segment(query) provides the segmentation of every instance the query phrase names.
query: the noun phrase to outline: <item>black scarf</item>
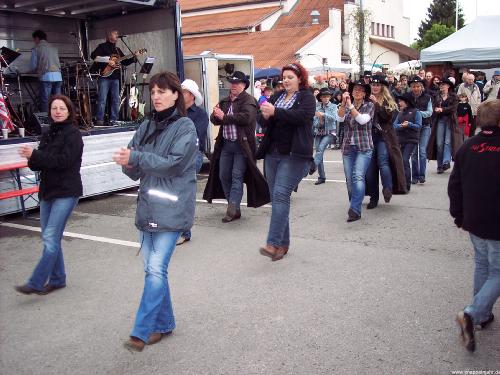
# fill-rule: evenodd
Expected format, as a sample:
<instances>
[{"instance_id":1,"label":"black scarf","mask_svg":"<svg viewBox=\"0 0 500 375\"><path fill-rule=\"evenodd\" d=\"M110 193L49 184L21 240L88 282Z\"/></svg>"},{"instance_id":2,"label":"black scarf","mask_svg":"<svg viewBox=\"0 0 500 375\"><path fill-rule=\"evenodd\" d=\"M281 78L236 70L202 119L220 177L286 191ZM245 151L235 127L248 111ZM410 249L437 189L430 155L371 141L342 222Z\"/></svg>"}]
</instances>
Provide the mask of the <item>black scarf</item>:
<instances>
[{"instance_id":1,"label":"black scarf","mask_svg":"<svg viewBox=\"0 0 500 375\"><path fill-rule=\"evenodd\" d=\"M159 112L153 111L153 114L147 125L144 135L138 145L143 145L151 143L155 144L157 136L172 123L179 119L181 116L177 113L174 114L176 108L177 107L173 106ZM151 123L154 119L156 126L155 131L148 135Z\"/></svg>"}]
</instances>

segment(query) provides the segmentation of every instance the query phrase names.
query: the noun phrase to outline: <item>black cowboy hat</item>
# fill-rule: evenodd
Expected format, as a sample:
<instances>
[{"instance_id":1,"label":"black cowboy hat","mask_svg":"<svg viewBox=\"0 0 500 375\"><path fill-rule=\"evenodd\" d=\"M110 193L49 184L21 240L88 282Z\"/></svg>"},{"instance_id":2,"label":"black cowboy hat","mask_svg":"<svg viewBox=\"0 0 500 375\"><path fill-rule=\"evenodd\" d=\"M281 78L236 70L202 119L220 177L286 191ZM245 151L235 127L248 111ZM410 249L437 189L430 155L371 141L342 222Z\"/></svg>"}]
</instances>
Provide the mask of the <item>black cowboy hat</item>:
<instances>
[{"instance_id":1,"label":"black cowboy hat","mask_svg":"<svg viewBox=\"0 0 500 375\"><path fill-rule=\"evenodd\" d=\"M245 91L249 86L250 82L248 78L243 72L239 71L235 71L232 76L227 77L227 80L231 83L241 83L241 82L245 83Z\"/></svg>"},{"instance_id":2,"label":"black cowboy hat","mask_svg":"<svg viewBox=\"0 0 500 375\"><path fill-rule=\"evenodd\" d=\"M366 84L363 79L357 81L349 83L349 92L352 96L352 93L354 86L359 85L359 86L363 86L365 90L365 98L368 98L371 94L371 88L370 84Z\"/></svg>"},{"instance_id":3,"label":"black cowboy hat","mask_svg":"<svg viewBox=\"0 0 500 375\"><path fill-rule=\"evenodd\" d=\"M411 85L411 83L419 83L424 84L423 80L422 79L422 78L417 75L412 76L409 80L408 78L408 85Z\"/></svg>"},{"instance_id":4,"label":"black cowboy hat","mask_svg":"<svg viewBox=\"0 0 500 375\"><path fill-rule=\"evenodd\" d=\"M448 84L450 88L450 90L454 90L455 85L449 78L445 78L440 81L439 85L444 84Z\"/></svg>"},{"instance_id":5,"label":"black cowboy hat","mask_svg":"<svg viewBox=\"0 0 500 375\"><path fill-rule=\"evenodd\" d=\"M274 80L272 83L273 88L277 87L279 85L283 85L283 81L279 79L278 80Z\"/></svg>"},{"instance_id":6,"label":"black cowboy hat","mask_svg":"<svg viewBox=\"0 0 500 375\"><path fill-rule=\"evenodd\" d=\"M365 71L364 70L363 77L372 77L372 72L370 71Z\"/></svg>"},{"instance_id":7,"label":"black cowboy hat","mask_svg":"<svg viewBox=\"0 0 500 375\"><path fill-rule=\"evenodd\" d=\"M322 96L331 96L334 94L328 89L330 88L321 88L319 92L316 96L316 98L319 102L321 97Z\"/></svg>"},{"instance_id":8,"label":"black cowboy hat","mask_svg":"<svg viewBox=\"0 0 500 375\"><path fill-rule=\"evenodd\" d=\"M396 98L396 102L397 101L401 100L406 102L409 108L410 107L414 107L414 100L408 95L396 95L395 100Z\"/></svg>"},{"instance_id":9,"label":"black cowboy hat","mask_svg":"<svg viewBox=\"0 0 500 375\"><path fill-rule=\"evenodd\" d=\"M389 83L387 81L385 76L383 75L377 74L373 76L372 76L371 80L371 84L376 83L382 84L386 86L387 88L389 85Z\"/></svg>"}]
</instances>

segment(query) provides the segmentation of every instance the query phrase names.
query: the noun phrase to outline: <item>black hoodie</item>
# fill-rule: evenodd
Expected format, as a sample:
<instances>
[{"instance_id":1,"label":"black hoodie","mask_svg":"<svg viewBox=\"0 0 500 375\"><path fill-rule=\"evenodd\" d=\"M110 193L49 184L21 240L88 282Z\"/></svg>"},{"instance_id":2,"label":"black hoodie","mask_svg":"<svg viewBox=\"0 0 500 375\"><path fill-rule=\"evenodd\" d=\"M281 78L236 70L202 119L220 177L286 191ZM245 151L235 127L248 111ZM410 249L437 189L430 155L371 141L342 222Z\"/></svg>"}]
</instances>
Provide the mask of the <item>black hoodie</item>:
<instances>
[{"instance_id":1,"label":"black hoodie","mask_svg":"<svg viewBox=\"0 0 500 375\"><path fill-rule=\"evenodd\" d=\"M456 225L481 238L500 241L500 128L483 128L479 134L468 139L457 152L453 170L450 177L448 187L448 194L450 198L450 213L455 219Z\"/></svg>"}]
</instances>

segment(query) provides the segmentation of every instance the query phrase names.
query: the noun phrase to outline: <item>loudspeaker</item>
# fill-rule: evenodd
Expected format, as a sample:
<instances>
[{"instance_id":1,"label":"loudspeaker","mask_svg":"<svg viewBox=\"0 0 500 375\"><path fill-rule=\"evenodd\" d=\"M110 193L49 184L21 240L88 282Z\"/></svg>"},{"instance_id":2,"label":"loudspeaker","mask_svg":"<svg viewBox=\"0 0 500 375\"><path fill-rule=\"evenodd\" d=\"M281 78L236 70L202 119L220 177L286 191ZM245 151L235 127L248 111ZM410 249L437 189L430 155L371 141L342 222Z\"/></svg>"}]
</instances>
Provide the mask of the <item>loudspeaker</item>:
<instances>
[{"instance_id":1,"label":"loudspeaker","mask_svg":"<svg viewBox=\"0 0 500 375\"><path fill-rule=\"evenodd\" d=\"M49 130L50 125L47 112L34 112L28 119L26 123L26 127L29 132L33 134L37 134L39 135L44 133Z\"/></svg>"}]
</instances>

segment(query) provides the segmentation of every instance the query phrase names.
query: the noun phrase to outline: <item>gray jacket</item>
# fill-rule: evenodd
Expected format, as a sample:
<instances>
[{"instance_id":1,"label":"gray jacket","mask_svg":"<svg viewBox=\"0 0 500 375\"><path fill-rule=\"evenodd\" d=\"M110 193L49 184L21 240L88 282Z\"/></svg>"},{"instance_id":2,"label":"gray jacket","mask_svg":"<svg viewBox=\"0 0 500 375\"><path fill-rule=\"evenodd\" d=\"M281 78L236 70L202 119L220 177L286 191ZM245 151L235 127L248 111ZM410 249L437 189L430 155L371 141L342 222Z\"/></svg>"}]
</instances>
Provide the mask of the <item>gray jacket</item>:
<instances>
[{"instance_id":1,"label":"gray jacket","mask_svg":"<svg viewBox=\"0 0 500 375\"><path fill-rule=\"evenodd\" d=\"M33 49L36 51L37 63L36 72L41 78L45 73L52 72L60 72L61 68L58 54L58 50L45 40L41 40L40 43Z\"/></svg>"},{"instance_id":2,"label":"gray jacket","mask_svg":"<svg viewBox=\"0 0 500 375\"><path fill-rule=\"evenodd\" d=\"M132 179L140 181L135 224L140 231L154 232L185 231L192 227L194 219L196 192L196 183L195 162L197 150L197 136L195 127L192 121L186 117L179 117L176 110L171 117L159 123L154 120L146 120L140 125L128 147L132 151L130 155L129 166L123 168L123 172Z\"/></svg>"}]
</instances>

